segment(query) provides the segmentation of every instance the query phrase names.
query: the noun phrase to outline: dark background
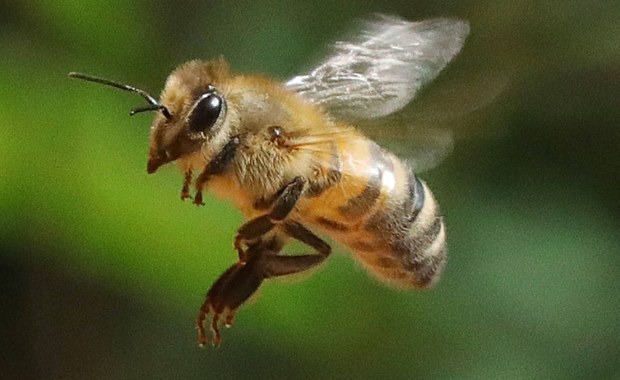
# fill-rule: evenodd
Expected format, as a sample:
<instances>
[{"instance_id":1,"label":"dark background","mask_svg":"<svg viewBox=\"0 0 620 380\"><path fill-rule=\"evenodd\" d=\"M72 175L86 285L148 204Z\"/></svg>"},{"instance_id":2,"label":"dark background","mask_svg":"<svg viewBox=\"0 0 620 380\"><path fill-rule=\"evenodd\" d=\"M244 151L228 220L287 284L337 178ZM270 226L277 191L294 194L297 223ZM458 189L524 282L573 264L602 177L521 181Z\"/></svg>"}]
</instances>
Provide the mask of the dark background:
<instances>
[{"instance_id":1,"label":"dark background","mask_svg":"<svg viewBox=\"0 0 620 380\"><path fill-rule=\"evenodd\" d=\"M620 376L620 301L618 281L620 257L620 1L361 1L349 0L340 2L234 1L191 2L153 1L49 1L0 4L0 371L3 378L402 378L611 378ZM242 218L229 204L211 199L200 209L177 199L182 177L172 166L151 177L144 172L150 115L127 117L127 111L142 101L134 95L68 80L67 72L77 70L121 80L157 93L171 69L189 59L225 56L236 71L262 72L284 79L298 72L352 20L375 11L414 19L453 15L470 21L472 31L462 53L418 101L457 133L455 151L440 167L423 175L439 199L448 227L450 258L444 277L435 290L418 293L396 291L376 283L341 249L322 270L304 281L266 283L257 302L241 310L234 328L225 331L222 347L198 349L193 323L204 293L213 280L235 260L229 243Z\"/></svg>"}]
</instances>

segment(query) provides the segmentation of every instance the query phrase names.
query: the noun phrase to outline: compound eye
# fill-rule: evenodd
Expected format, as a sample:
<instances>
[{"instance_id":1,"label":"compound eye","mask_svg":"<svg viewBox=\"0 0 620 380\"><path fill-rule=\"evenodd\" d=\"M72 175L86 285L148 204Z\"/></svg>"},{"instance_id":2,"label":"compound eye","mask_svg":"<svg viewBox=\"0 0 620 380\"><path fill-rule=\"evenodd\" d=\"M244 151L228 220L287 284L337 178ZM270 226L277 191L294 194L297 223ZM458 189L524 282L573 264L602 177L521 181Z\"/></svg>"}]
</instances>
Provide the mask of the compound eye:
<instances>
[{"instance_id":1,"label":"compound eye","mask_svg":"<svg viewBox=\"0 0 620 380\"><path fill-rule=\"evenodd\" d=\"M211 92L209 92L204 94L197 100L193 109L188 119L188 126L191 132L205 132L212 128L216 121L222 109L223 101L221 97Z\"/></svg>"}]
</instances>

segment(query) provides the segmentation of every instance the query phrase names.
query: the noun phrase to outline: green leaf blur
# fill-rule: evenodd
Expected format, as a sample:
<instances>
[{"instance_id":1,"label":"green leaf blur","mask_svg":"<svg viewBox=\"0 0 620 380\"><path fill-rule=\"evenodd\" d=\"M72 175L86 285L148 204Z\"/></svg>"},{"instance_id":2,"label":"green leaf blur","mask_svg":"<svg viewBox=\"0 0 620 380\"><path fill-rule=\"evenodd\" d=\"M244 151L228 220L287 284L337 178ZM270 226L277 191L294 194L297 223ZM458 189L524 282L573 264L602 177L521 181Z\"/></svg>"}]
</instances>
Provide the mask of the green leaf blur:
<instances>
[{"instance_id":1,"label":"green leaf blur","mask_svg":"<svg viewBox=\"0 0 620 380\"><path fill-rule=\"evenodd\" d=\"M44 1L0 4L0 284L0 318L4 336L0 341L0 371L4 378L321 378L392 379L431 378L618 378L620 371L620 201L620 3L611 1L354 1L329 2L240 1L178 2L160 1ZM224 331L222 347L198 349L193 325L202 297L214 279L236 259L230 242L242 218L230 204L209 197L202 209L178 200L183 176L171 165L152 175L145 174L150 115L127 116L129 110L143 101L138 96L67 79L67 72L76 70L119 80L158 93L168 73L182 61L226 56L235 71L264 73L284 79L302 69L354 19L375 12L396 14L412 20L449 15L470 20L472 32L462 53L419 98L421 114L439 113L442 127L451 127L458 136L454 153L438 168L424 175L445 213L449 240L449 264L437 288L416 293L393 290L374 281L340 248L324 267L301 281L270 281L263 285L256 302L240 310L234 328ZM476 98L489 100L469 111Z\"/></svg>"}]
</instances>

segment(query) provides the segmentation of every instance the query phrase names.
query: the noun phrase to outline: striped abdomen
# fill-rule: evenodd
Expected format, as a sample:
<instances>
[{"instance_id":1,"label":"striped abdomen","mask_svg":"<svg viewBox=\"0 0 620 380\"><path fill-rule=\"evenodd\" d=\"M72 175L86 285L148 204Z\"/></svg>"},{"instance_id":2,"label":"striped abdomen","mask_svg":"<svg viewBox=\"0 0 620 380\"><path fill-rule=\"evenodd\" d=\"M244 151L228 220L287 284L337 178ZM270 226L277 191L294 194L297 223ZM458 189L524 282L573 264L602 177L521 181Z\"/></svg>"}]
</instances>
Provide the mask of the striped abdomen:
<instances>
[{"instance_id":1,"label":"striped abdomen","mask_svg":"<svg viewBox=\"0 0 620 380\"><path fill-rule=\"evenodd\" d=\"M379 279L403 287L427 287L437 280L446 260L446 241L445 228L438 207L432 194L424 182L420 180L394 155L382 149L372 141L362 138L358 140L334 144L330 167L319 180L311 183L306 194L308 201L304 218L308 223L322 227L328 234L348 246L363 265Z\"/></svg>"}]
</instances>

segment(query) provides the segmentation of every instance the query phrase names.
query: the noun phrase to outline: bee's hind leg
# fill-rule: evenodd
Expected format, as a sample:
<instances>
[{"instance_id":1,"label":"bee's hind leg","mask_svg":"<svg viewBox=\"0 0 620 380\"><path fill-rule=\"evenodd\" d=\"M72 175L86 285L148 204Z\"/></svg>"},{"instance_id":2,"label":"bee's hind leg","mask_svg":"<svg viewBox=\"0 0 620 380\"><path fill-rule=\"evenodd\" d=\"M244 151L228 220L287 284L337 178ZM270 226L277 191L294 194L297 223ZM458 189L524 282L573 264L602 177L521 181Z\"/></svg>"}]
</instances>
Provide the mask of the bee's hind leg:
<instances>
[{"instance_id":1,"label":"bee's hind leg","mask_svg":"<svg viewBox=\"0 0 620 380\"><path fill-rule=\"evenodd\" d=\"M325 242L299 223L285 220L302 194L305 181L302 177L297 177L280 192L270 212L247 222L241 227L235 240L235 246L239 254L239 261L222 274L209 290L200 311L196 324L199 331L199 345L204 345L207 341L204 327L207 316L212 313L211 329L214 335L213 344L218 345L221 339L218 322L224 314L226 326L231 326L235 310L244 303L260 286L264 279L296 273L312 268L325 260L331 254L331 247ZM284 243L276 237L265 239L265 235L277 225L281 226L284 233L314 248L319 254L312 254L288 256L278 255ZM243 246L248 246L244 251Z\"/></svg>"},{"instance_id":2,"label":"bee's hind leg","mask_svg":"<svg viewBox=\"0 0 620 380\"><path fill-rule=\"evenodd\" d=\"M246 252L247 256L245 261L239 261L233 265L222 274L211 287L200 310L196 325L199 332L199 345L204 346L207 341L205 330L205 321L208 315L212 313L211 329L214 335L213 344L217 346L221 340L218 323L221 316L225 314L225 325L229 328L232 323L236 309L244 303L259 287L264 279L270 276L265 269L265 258L277 255L283 244L275 239L262 241L250 246Z\"/></svg>"},{"instance_id":3,"label":"bee's hind leg","mask_svg":"<svg viewBox=\"0 0 620 380\"><path fill-rule=\"evenodd\" d=\"M314 248L319 254L290 255L278 255L284 245L277 237L251 244L245 252L245 260L237 262L221 275L208 292L199 314L196 325L199 332L199 345L204 346L207 341L204 327L207 316L212 312L211 329L213 336L213 345L217 346L221 341L221 337L218 323L223 314L225 318L225 326L231 327L235 311L259 288L264 279L298 273L313 268L325 260L331 254L331 247L324 241L300 224L296 222L286 222L283 226L283 230L290 236Z\"/></svg>"},{"instance_id":4,"label":"bee's hind leg","mask_svg":"<svg viewBox=\"0 0 620 380\"><path fill-rule=\"evenodd\" d=\"M315 249L318 254L286 255L267 256L263 259L267 278L287 275L301 272L312 268L323 262L331 253L331 246L298 222L286 222L283 227L284 231L290 236L301 242L306 244Z\"/></svg>"}]
</instances>

